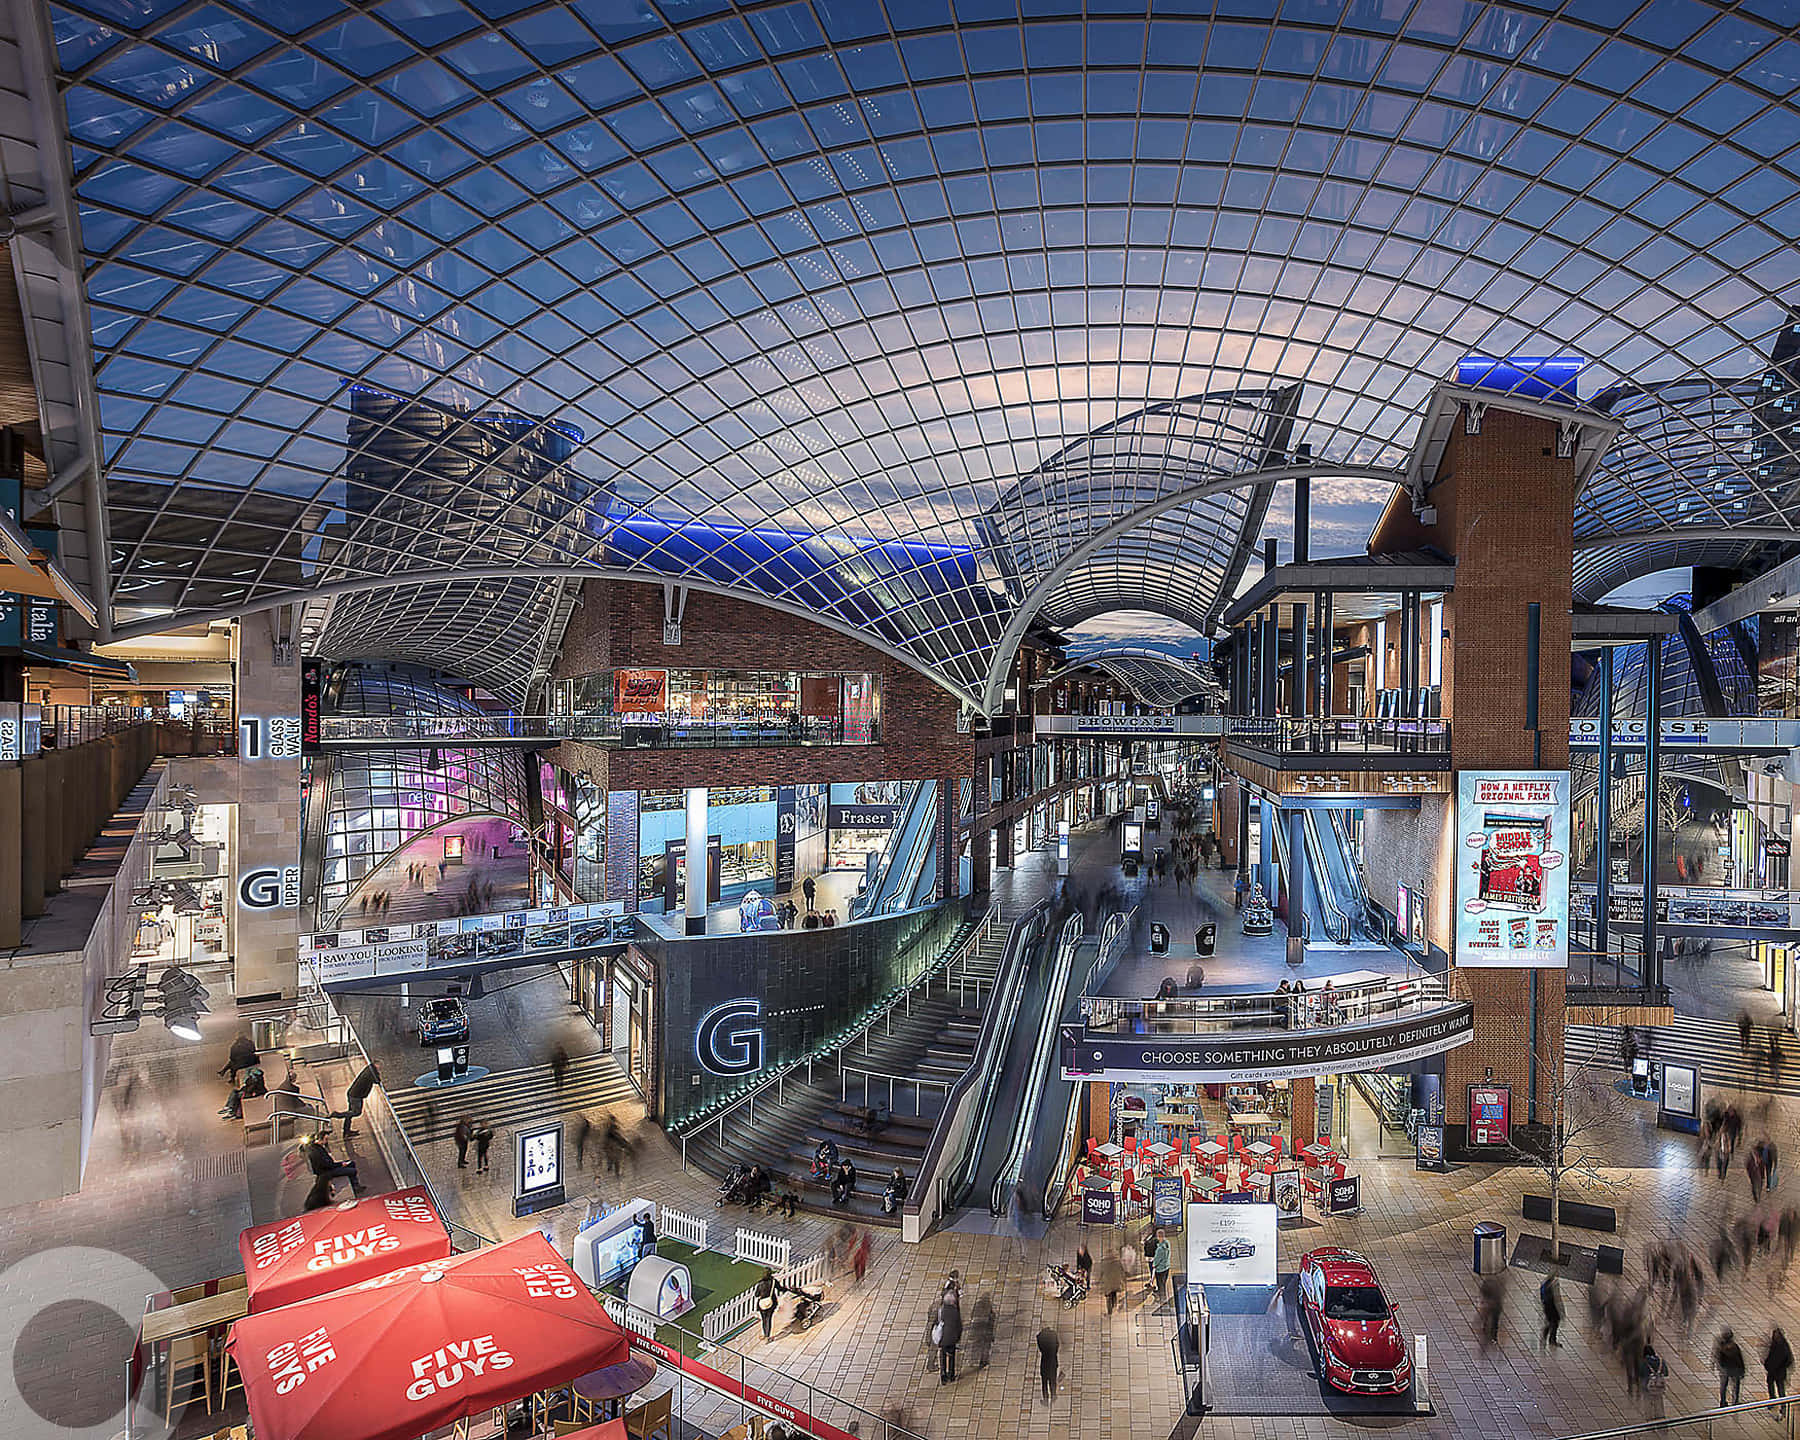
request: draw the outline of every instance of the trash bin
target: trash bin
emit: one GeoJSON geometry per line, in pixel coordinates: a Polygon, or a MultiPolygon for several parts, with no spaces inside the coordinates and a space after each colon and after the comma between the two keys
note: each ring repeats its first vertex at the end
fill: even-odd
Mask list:
{"type": "Polygon", "coordinates": [[[1169,932],[1167,926],[1159,922],[1153,922],[1150,927],[1150,945],[1151,953],[1161,955],[1168,953],[1169,945],[1169,932]]]}
{"type": "Polygon", "coordinates": [[[1200,926],[1196,931],[1195,942],[1197,955],[1208,957],[1215,955],[1217,924],[1208,923],[1200,926]]]}
{"type": "Polygon", "coordinates": [[[1506,1246],[1506,1228],[1500,1224],[1486,1221],[1475,1224],[1473,1231],[1473,1272],[1482,1275],[1497,1273],[1505,1269],[1507,1263],[1506,1246]]]}

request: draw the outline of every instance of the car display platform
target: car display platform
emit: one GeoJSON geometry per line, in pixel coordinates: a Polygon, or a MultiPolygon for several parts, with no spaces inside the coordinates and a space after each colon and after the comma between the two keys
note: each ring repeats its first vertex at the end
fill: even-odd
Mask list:
{"type": "Polygon", "coordinates": [[[1395,1396],[1347,1395],[1324,1384],[1321,1362],[1302,1322],[1297,1274],[1284,1273],[1276,1292],[1258,1291],[1269,1300],[1261,1307],[1219,1305],[1209,1287],[1212,1341],[1209,1354],[1211,1414],[1219,1416],[1318,1416],[1414,1415],[1413,1393],[1395,1396]]]}

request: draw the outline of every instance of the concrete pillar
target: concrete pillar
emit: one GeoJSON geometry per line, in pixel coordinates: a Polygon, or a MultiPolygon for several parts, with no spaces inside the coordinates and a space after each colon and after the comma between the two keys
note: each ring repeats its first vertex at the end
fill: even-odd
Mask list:
{"type": "Polygon", "coordinates": [[[20,766],[0,767],[0,950],[16,948],[21,943],[23,822],[22,817],[22,771],[20,766]]]}
{"type": "Polygon", "coordinates": [[[258,999],[294,996],[297,988],[301,844],[300,762],[298,750],[299,666],[290,649],[277,656],[275,628],[280,611],[247,616],[238,624],[236,662],[240,752],[235,766],[225,761],[227,779],[221,795],[201,794],[206,802],[235,799],[233,844],[236,877],[228,903],[234,906],[233,952],[236,996],[240,1003],[258,999]],[[257,722],[247,733],[244,722],[257,722]]]}
{"type": "Polygon", "coordinates": [[[689,935],[704,935],[706,931],[708,881],[708,793],[706,787],[692,787],[687,790],[685,819],[686,859],[685,933],[689,935]]]}
{"type": "Polygon", "coordinates": [[[20,902],[22,918],[34,918],[44,913],[46,894],[54,892],[57,884],[52,857],[55,842],[48,815],[48,765],[46,757],[41,755],[22,761],[19,767],[20,785],[20,902]]]}
{"type": "Polygon", "coordinates": [[[1290,1126],[1293,1149],[1297,1150],[1317,1140],[1317,1105],[1315,1080],[1310,1076],[1290,1081],[1289,1102],[1290,1126]]]}
{"type": "Polygon", "coordinates": [[[1258,796],[1254,803],[1258,806],[1259,824],[1259,869],[1258,878],[1263,888],[1265,896],[1272,906],[1276,894],[1274,874],[1274,848],[1273,827],[1278,821],[1278,812],[1258,796]]]}

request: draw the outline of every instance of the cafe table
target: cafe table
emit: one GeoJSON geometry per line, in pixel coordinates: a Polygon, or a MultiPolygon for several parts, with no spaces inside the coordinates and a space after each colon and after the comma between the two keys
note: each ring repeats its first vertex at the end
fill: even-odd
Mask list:
{"type": "Polygon", "coordinates": [[[1170,1158],[1177,1153],[1176,1148],[1164,1142],[1154,1142],[1144,1147],[1145,1152],[1160,1164],[1166,1165],[1170,1158]]]}
{"type": "Polygon", "coordinates": [[[654,1360],[638,1356],[632,1356],[617,1363],[578,1377],[572,1384],[573,1393],[587,1404],[617,1402],[639,1392],[655,1380],[658,1368],[654,1360]]]}
{"type": "Polygon", "coordinates": [[[1112,1162],[1118,1161],[1124,1154],[1123,1147],[1116,1143],[1108,1142],[1095,1147],[1094,1153],[1112,1162]]]}
{"type": "Polygon", "coordinates": [[[1274,1154],[1274,1147],[1265,1141],[1257,1140],[1247,1144],[1245,1148],[1248,1153],[1262,1159],[1274,1154]]]}
{"type": "Polygon", "coordinates": [[[1271,1176],[1261,1172],[1252,1172],[1248,1177],[1249,1188],[1254,1192],[1265,1194],[1270,1189],[1271,1176]]]}
{"type": "Polygon", "coordinates": [[[1273,1116],[1263,1112],[1245,1112],[1234,1115],[1230,1122],[1233,1128],[1248,1134],[1266,1133],[1276,1128],[1276,1122],[1273,1116]]]}
{"type": "Polygon", "coordinates": [[[1222,1183],[1212,1176],[1203,1174],[1195,1177],[1190,1183],[1190,1189],[1197,1194],[1204,1196],[1210,1196],[1223,1188],[1222,1183]]]}

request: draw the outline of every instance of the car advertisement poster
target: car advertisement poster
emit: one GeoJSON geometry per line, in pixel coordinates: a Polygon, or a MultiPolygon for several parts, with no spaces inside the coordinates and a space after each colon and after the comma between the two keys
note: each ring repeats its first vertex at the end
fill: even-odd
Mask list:
{"type": "Polygon", "coordinates": [[[1187,1232],[1188,1280],[1211,1286],[1248,1286],[1273,1287],[1277,1284],[1277,1206],[1270,1203],[1220,1205],[1201,1202],[1187,1205],[1187,1232]]]}
{"type": "Polygon", "coordinates": [[[1568,960],[1569,871],[1566,857],[1569,837],[1569,777],[1566,771],[1464,771],[1458,775],[1455,960],[1458,966],[1496,968],[1566,968],[1568,960]]]}
{"type": "Polygon", "coordinates": [[[1510,1085],[1481,1085],[1469,1087],[1468,1121],[1468,1144],[1477,1147],[1505,1146],[1510,1140],[1510,1085]]]}

